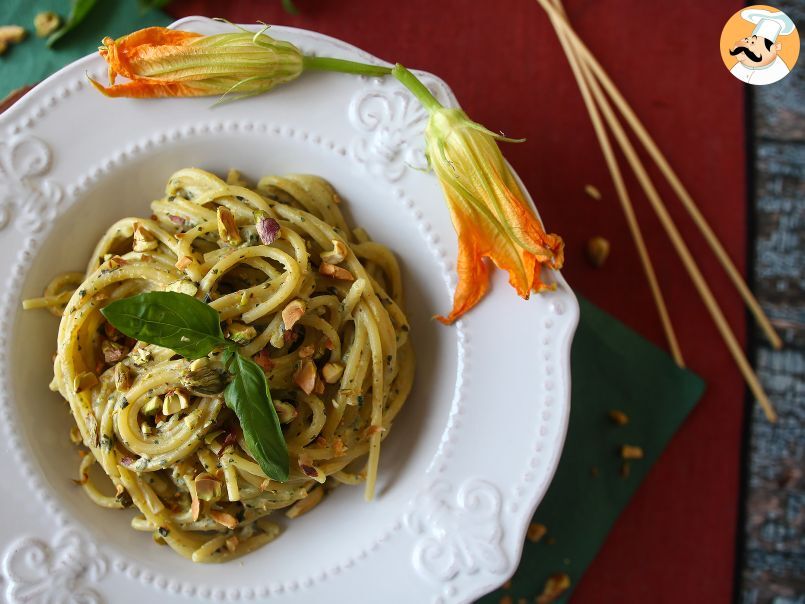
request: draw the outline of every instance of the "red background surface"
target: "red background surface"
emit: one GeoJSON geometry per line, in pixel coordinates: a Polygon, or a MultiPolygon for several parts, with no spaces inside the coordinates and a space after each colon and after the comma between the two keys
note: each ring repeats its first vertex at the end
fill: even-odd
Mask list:
{"type": "MultiPolygon", "coordinates": [[[[346,40],[382,58],[438,74],[452,87],[466,112],[494,130],[528,140],[503,150],[530,190],[549,229],[563,235],[567,245],[566,278],[575,289],[662,347],[663,333],[587,115],[561,48],[545,14],[534,0],[382,0],[296,0],[302,14],[293,17],[281,10],[279,0],[177,0],[169,6],[175,16],[198,14],[224,17],[235,22],[262,21],[311,29],[346,40]],[[612,255],[603,269],[590,269],[583,255],[584,241],[597,234],[612,241],[612,255]],[[582,190],[591,183],[603,192],[603,201],[593,201],[582,190]]],[[[635,182],[630,182],[639,216],[688,366],[704,377],[709,390],[630,503],[574,595],[573,602],[727,602],[732,594],[739,481],[739,463],[744,390],[740,376],[668,241],[635,182]]],[[[718,50],[720,31],[730,15],[743,6],[738,0],[650,2],[643,0],[566,0],[569,17],[667,155],[740,268],[744,266],[746,238],[746,198],[744,116],[744,89],[725,69],[718,50]]],[[[741,302],[666,187],[662,188],[673,215],[682,227],[731,324],[743,341],[744,319],[741,302]]]]}

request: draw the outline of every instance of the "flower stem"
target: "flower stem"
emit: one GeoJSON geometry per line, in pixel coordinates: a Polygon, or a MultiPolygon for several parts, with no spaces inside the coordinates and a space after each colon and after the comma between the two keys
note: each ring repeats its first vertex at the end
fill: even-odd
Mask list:
{"type": "Polygon", "coordinates": [[[412,73],[402,65],[398,63],[391,71],[391,74],[402,83],[405,87],[409,89],[429,112],[435,109],[443,107],[439,102],[422,82],[412,73]]]}
{"type": "Polygon", "coordinates": [[[303,65],[305,70],[329,71],[379,77],[391,74],[391,68],[346,60],[342,59],[310,56],[303,56],[303,65]]]}

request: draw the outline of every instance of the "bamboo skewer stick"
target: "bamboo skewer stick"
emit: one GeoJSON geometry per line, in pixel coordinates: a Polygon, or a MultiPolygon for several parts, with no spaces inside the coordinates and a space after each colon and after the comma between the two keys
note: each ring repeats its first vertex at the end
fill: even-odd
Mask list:
{"type": "MultiPolygon", "coordinates": [[[[645,274],[673,357],[678,366],[685,367],[684,361],[652,263],[624,181],[606,131],[582,73],[576,57],[564,32],[555,25],[560,42],[569,62],[591,119],[600,146],[609,170],[631,234],[645,274]]],[[[558,9],[562,10],[560,0],[555,0],[558,9]]],[[[552,21],[556,18],[551,16],[552,21]]]]}
{"type": "MultiPolygon", "coordinates": [[[[776,414],[757,377],[753,371],[740,346],[697,265],[650,179],[638,156],[611,107],[598,82],[591,72],[590,61],[585,59],[581,63],[582,73],[596,102],[599,106],[620,147],[676,250],[723,339],[751,390],[759,402],[770,422],[776,421],[776,414]]],[[[537,0],[549,15],[554,26],[559,26],[567,35],[572,47],[583,57],[579,49],[581,43],[561,13],[547,0],[537,0]]]]}
{"type": "MultiPolygon", "coordinates": [[[[782,341],[732,260],[691,196],[663,154],[603,68],[584,43],[578,36],[567,21],[563,11],[552,7],[547,8],[544,0],[538,0],[545,10],[551,15],[551,8],[557,13],[558,24],[569,38],[579,54],[582,62],[587,64],[623,116],[625,120],[673,189],[750,310],[769,341],[776,350],[782,348],[782,341]]],[[[554,22],[554,27],[559,30],[554,22]]]]}

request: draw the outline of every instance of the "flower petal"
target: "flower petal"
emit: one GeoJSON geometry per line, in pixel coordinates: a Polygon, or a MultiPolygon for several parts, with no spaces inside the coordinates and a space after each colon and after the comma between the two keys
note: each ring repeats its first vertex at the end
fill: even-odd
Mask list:
{"type": "Polygon", "coordinates": [[[166,82],[159,82],[148,80],[135,80],[124,83],[106,87],[90,77],[89,79],[93,86],[107,97],[155,98],[168,97],[181,97],[202,96],[210,94],[205,89],[193,87],[184,83],[166,82]]]}

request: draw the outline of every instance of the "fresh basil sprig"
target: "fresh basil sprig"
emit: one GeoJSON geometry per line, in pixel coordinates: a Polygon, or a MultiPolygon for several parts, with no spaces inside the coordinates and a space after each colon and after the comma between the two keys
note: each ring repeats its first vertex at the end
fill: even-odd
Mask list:
{"type": "Polygon", "coordinates": [[[284,481],[288,479],[289,471],[288,451],[264,373],[261,367],[249,359],[240,355],[234,347],[224,351],[224,364],[234,377],[224,391],[224,397],[227,404],[235,413],[240,421],[247,446],[255,459],[263,459],[267,463],[259,463],[265,474],[275,480],[284,481]],[[253,404],[257,393],[262,393],[267,404],[253,404]],[[251,426],[248,431],[245,426],[251,426]]]}
{"type": "Polygon", "coordinates": [[[132,338],[168,348],[189,359],[197,359],[207,356],[215,347],[227,344],[221,329],[219,314],[214,309],[189,295],[175,292],[148,292],[113,302],[102,310],[103,315],[118,330],[132,338]]]}
{"type": "Polygon", "coordinates": [[[266,475],[273,480],[286,481],[289,475],[289,458],[286,444],[263,370],[251,360],[239,354],[237,344],[224,338],[218,313],[208,305],[189,295],[175,292],[149,292],[113,302],[101,310],[105,318],[117,329],[127,336],[149,343],[169,348],[190,360],[207,356],[215,347],[224,347],[223,362],[233,378],[224,391],[224,399],[228,407],[234,411],[239,420],[248,449],[266,475]]]}

